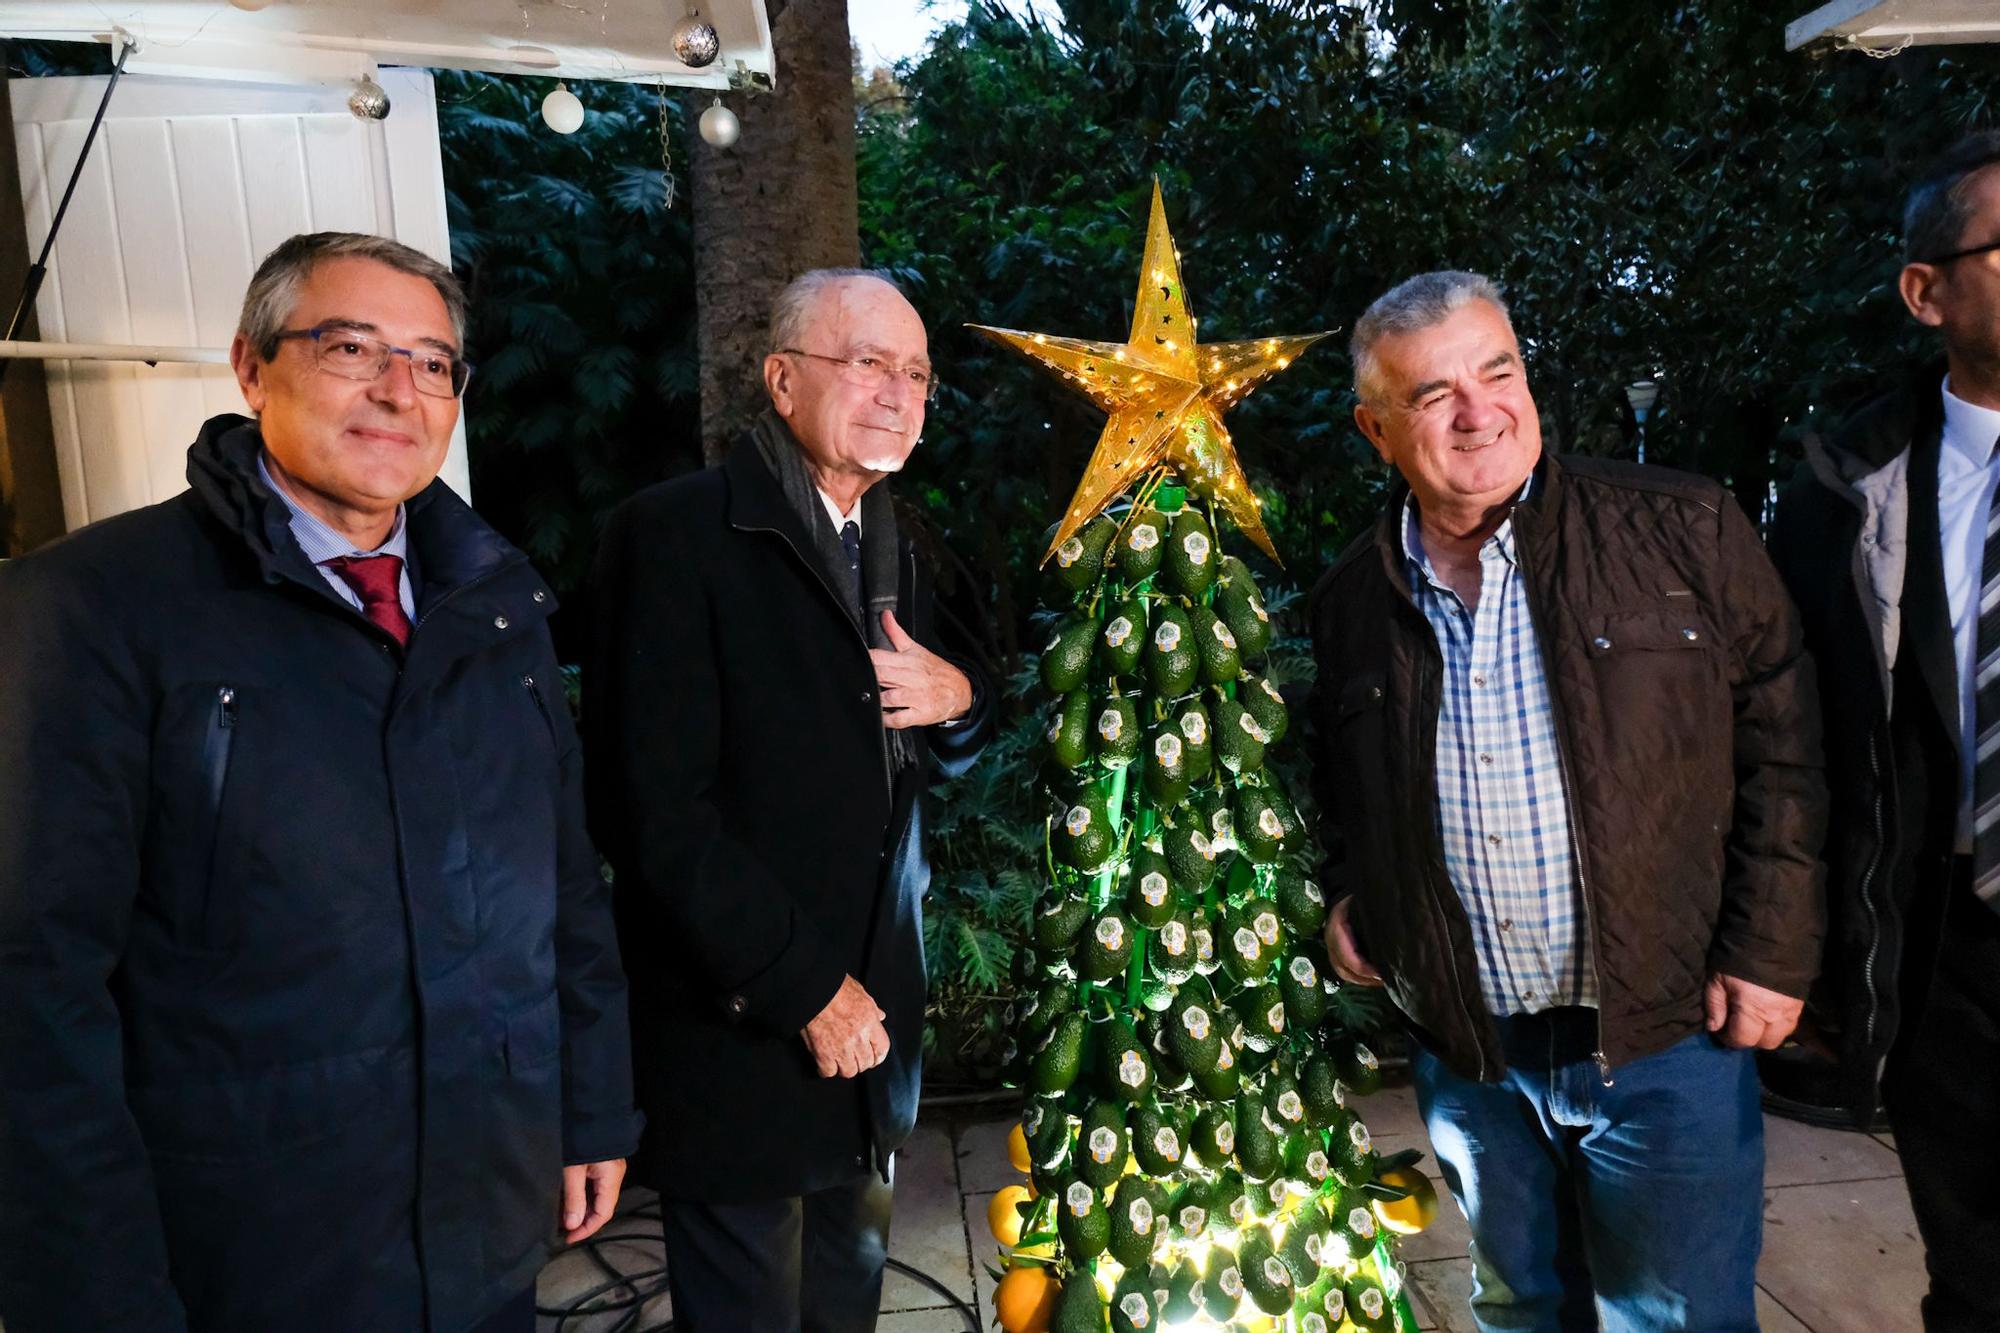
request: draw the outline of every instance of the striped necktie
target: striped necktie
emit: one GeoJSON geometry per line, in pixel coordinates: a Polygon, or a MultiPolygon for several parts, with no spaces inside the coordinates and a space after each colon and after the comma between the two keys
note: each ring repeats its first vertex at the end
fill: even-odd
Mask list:
{"type": "Polygon", "coordinates": [[[2000,912],[2000,504],[1993,505],[1988,513],[1982,564],[1974,687],[1976,735],[1973,789],[1973,886],[1976,895],[1992,909],[2000,912]]]}

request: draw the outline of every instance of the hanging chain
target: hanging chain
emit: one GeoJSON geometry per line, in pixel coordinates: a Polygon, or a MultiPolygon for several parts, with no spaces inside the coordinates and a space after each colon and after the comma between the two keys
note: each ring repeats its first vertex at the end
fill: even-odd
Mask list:
{"type": "Polygon", "coordinates": [[[668,97],[666,82],[658,83],[659,129],[664,207],[671,210],[676,199],[677,181],[674,171],[670,136],[671,104],[668,97]]]}

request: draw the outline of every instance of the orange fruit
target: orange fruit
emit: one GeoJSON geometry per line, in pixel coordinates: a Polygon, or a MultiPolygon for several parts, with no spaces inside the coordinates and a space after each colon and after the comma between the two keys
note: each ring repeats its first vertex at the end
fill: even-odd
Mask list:
{"type": "Polygon", "coordinates": [[[1435,1217],[1438,1207],[1435,1188],[1423,1172],[1414,1167],[1400,1167],[1380,1172],[1378,1179],[1381,1183],[1408,1191],[1407,1197],[1399,1200],[1372,1200],[1372,1208],[1383,1227],[1399,1235],[1415,1234],[1425,1229],[1435,1217]]]}
{"type": "Polygon", "coordinates": [[[1053,1316],[1061,1288],[1048,1269],[1039,1265],[1022,1265],[1009,1270],[996,1287],[993,1299],[997,1319],[1005,1333],[1045,1333],[1053,1316]]]}
{"type": "Polygon", "coordinates": [[[1001,1245],[1010,1247],[1018,1245],[1023,1233],[1025,1220],[1018,1206],[1031,1198],[1028,1189],[1019,1185],[1006,1187],[997,1192],[989,1202],[988,1215],[989,1228],[1001,1245]]]}
{"type": "Polygon", "coordinates": [[[1010,1132],[1007,1144],[1008,1156],[1010,1163],[1016,1171],[1026,1174],[1031,1170],[1032,1164],[1023,1126],[1017,1123],[1010,1132]]]}

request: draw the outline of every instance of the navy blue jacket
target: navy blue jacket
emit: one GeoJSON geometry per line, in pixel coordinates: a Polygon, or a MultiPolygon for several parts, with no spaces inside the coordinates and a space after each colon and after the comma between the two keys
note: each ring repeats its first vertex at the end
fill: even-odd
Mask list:
{"type": "Polygon", "coordinates": [[[285,505],[257,480],[255,423],[219,416],[189,450],[190,492],[101,523],[0,569],[0,1201],[0,1317],[9,1332],[450,1333],[472,1326],[532,1284],[555,1224],[562,1165],[624,1156],[636,1145],[625,993],[606,888],[584,828],[580,760],[545,622],[556,603],[524,558],[440,483],[406,507],[420,605],[408,656],[333,593],[290,537],[285,505]]]}
{"type": "MultiPolygon", "coordinates": [[[[637,1173],[669,1198],[729,1202],[796,1196],[879,1171],[912,1130],[920,1093],[926,983],[920,916],[929,877],[922,812],[933,761],[947,774],[970,766],[990,731],[994,691],[971,662],[953,658],[974,682],[975,708],[961,725],[914,730],[920,761],[892,777],[886,764],[874,670],[863,635],[821,568],[811,538],[753,444],[744,441],[722,466],[644,490],[615,512],[600,548],[592,621],[598,643],[585,675],[584,729],[590,758],[593,830],[616,870],[621,940],[632,986],[636,1074],[648,1132],[637,1173]],[[857,1080],[820,1077],[799,1032],[836,993],[844,973],[856,977],[887,1015],[890,1056],[857,1080]]],[[[930,572],[904,539],[897,621],[936,652],[930,572]]]]}

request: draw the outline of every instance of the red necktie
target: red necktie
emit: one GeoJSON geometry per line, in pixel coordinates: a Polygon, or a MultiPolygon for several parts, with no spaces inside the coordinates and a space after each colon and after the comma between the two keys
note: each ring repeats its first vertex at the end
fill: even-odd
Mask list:
{"type": "Polygon", "coordinates": [[[368,557],[335,557],[321,562],[324,567],[333,570],[361,599],[363,616],[392,636],[401,647],[407,647],[413,627],[401,604],[400,581],[403,560],[394,554],[368,557]]]}

